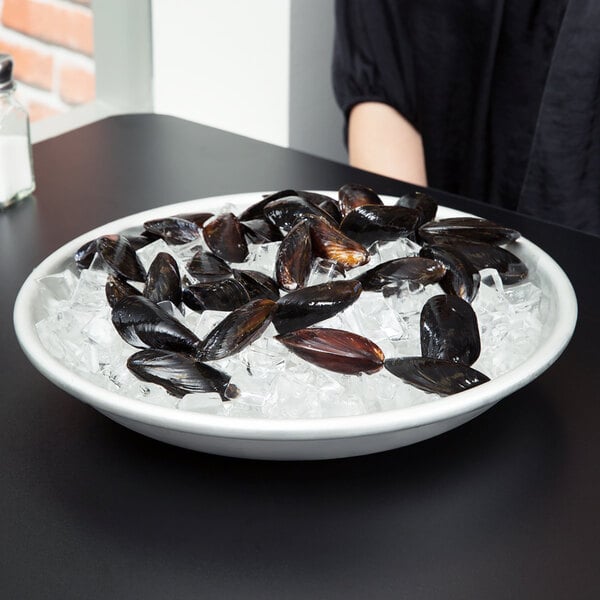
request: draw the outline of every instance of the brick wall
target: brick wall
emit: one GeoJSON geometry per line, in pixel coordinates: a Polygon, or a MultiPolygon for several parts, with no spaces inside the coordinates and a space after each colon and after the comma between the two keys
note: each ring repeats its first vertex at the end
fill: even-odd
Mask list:
{"type": "Polygon", "coordinates": [[[93,52],[93,15],[90,0],[0,0],[0,51],[13,55],[15,66],[14,74],[17,81],[19,98],[27,106],[32,121],[67,111],[70,107],[90,101],[95,97],[95,82],[93,52]]]}

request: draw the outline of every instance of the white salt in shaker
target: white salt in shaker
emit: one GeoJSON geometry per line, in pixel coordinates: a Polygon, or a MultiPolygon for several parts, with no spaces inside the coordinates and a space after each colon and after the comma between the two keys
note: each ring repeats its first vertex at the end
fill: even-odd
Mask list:
{"type": "Polygon", "coordinates": [[[13,63],[12,56],[5,54],[0,54],[0,210],[20,200],[32,193],[35,188],[29,126],[29,119],[27,111],[15,98],[15,85],[12,77],[13,63]]]}

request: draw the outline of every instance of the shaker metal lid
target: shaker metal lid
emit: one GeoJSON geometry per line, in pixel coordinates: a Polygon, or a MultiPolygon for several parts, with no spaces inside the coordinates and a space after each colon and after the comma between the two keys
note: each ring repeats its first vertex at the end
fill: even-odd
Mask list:
{"type": "Polygon", "coordinates": [[[8,54],[4,54],[0,53],[0,92],[9,90],[13,88],[14,84],[12,76],[13,68],[13,61],[12,57],[8,54]]]}

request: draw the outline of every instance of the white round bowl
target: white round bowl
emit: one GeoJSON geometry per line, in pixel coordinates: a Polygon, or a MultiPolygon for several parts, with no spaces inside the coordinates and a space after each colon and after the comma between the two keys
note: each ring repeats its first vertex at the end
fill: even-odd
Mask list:
{"type": "MultiPolygon", "coordinates": [[[[393,449],[427,439],[454,428],[474,418],[502,399],[539,376],[560,356],[573,334],[577,316],[576,297],[570,281],[554,260],[532,243],[522,238],[510,247],[527,265],[534,265],[543,291],[549,302],[548,324],[534,353],[518,367],[486,383],[461,393],[405,408],[358,416],[312,419],[280,420],[209,415],[153,405],[103,389],[67,368],[47,351],[37,335],[35,324],[38,319],[36,303],[41,292],[36,282],[39,278],[62,271],[72,260],[77,249],[91,239],[139,225],[145,221],[184,212],[218,212],[223,205],[231,203],[238,212],[260,199],[260,192],[207,198],[169,205],[132,215],[101,226],[69,242],[45,259],[29,276],[19,292],[14,309],[14,325],[20,345],[34,366],[47,378],[68,393],[89,404],[109,418],[143,435],[185,448],[222,455],[258,459],[283,460],[310,460],[356,456],[393,449]]],[[[438,219],[467,214],[440,206],[438,219]]],[[[321,192],[332,196],[337,192],[321,192]]]]}

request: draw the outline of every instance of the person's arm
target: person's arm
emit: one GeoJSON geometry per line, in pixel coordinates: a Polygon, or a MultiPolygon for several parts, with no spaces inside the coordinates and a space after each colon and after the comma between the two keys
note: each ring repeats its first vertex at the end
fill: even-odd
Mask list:
{"type": "Polygon", "coordinates": [[[421,136],[411,124],[397,111],[389,105],[378,102],[365,102],[356,105],[350,112],[348,127],[348,139],[349,161],[352,166],[423,186],[427,185],[424,154],[421,136]]]}

